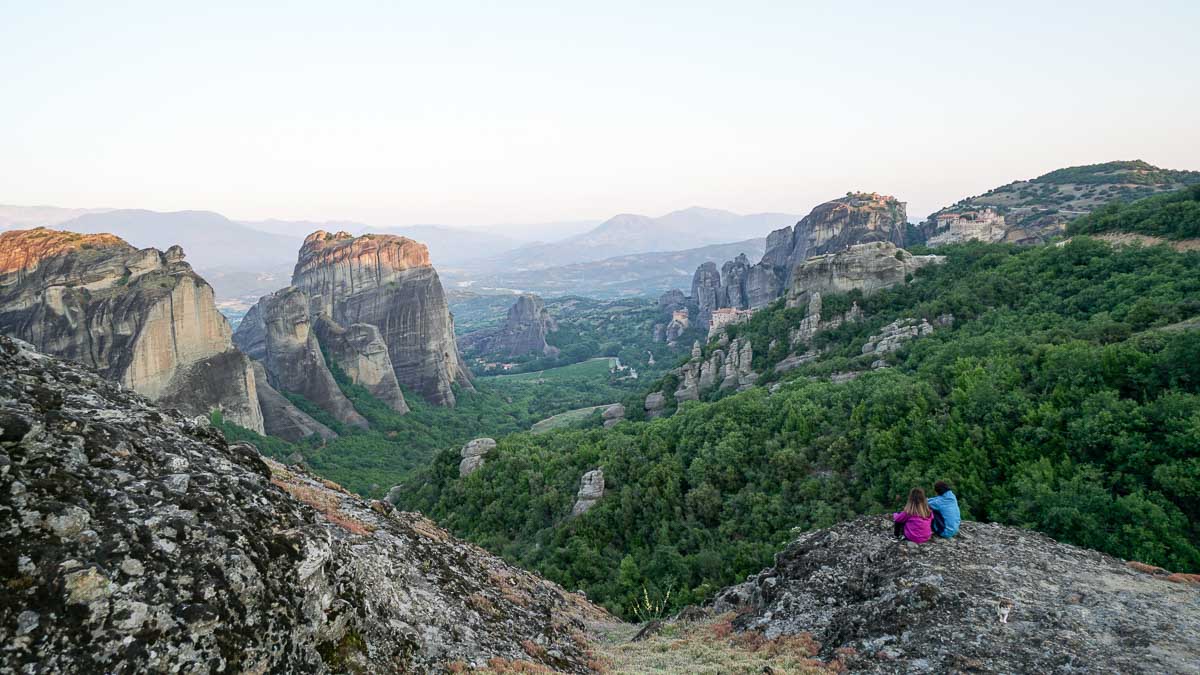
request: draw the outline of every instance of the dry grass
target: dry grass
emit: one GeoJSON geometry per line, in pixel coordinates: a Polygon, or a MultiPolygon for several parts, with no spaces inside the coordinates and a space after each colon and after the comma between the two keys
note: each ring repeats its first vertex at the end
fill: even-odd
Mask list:
{"type": "Polygon", "coordinates": [[[735,614],[729,613],[692,623],[667,623],[659,634],[639,642],[628,641],[637,627],[619,628],[600,647],[601,656],[596,662],[602,673],[690,673],[711,675],[764,673],[805,675],[844,672],[843,660],[851,654],[840,654],[831,662],[822,662],[815,657],[821,647],[808,635],[785,636],[769,639],[757,631],[736,632],[732,624],[735,614]]]}
{"type": "Polygon", "coordinates": [[[369,535],[374,531],[374,527],[343,513],[340,508],[342,498],[338,493],[289,480],[293,476],[285,472],[277,472],[272,479],[272,483],[289,494],[294,498],[312,507],[322,514],[329,521],[354,534],[361,535],[369,535]]]}

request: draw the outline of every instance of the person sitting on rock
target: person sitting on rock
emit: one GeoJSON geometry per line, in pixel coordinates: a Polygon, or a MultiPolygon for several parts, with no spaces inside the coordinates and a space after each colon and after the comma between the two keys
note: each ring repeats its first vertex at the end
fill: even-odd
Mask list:
{"type": "Polygon", "coordinates": [[[961,519],[961,515],[955,494],[944,481],[937,481],[934,486],[937,496],[929,499],[928,504],[933,514],[933,518],[931,526],[932,532],[944,538],[950,538],[956,535],[959,530],[961,519]]]}
{"type": "Polygon", "coordinates": [[[910,492],[906,503],[902,511],[893,514],[894,526],[894,535],[898,538],[902,537],[918,544],[928,541],[931,537],[931,530],[932,512],[926,499],[924,491],[920,488],[913,488],[910,492]]]}

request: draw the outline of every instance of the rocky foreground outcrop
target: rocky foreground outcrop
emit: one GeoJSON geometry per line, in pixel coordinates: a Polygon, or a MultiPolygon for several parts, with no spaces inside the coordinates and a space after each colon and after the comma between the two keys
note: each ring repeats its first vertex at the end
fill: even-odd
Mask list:
{"type": "Polygon", "coordinates": [[[734,624],[740,630],[761,632],[766,639],[807,633],[819,644],[822,657],[838,656],[850,670],[884,673],[951,672],[1064,672],[1191,673],[1200,659],[1200,577],[1156,573],[1155,569],[1060,543],[1038,533],[992,524],[964,523],[960,535],[950,541],[937,538],[921,546],[892,539],[890,523],[883,517],[874,515],[802,535],[777,556],[774,566],[719,594],[714,603],[716,611],[741,610],[734,624]]]}
{"type": "Polygon", "coordinates": [[[230,444],[210,426],[164,409],[76,364],[47,357],[0,336],[0,570],[7,585],[0,598],[0,672],[89,673],[443,672],[471,667],[582,673],[592,670],[582,632],[587,622],[608,617],[582,598],[454,538],[423,517],[350,495],[335,485],[262,458],[249,444],[230,444]]]}
{"type": "Polygon", "coordinates": [[[546,308],[542,299],[535,294],[521,294],[509,309],[504,324],[494,329],[486,329],[470,333],[462,337],[464,352],[468,354],[482,354],[515,357],[533,354],[555,356],[560,352],[557,348],[548,344],[546,339],[549,334],[557,330],[557,324],[546,308]]]}
{"type": "Polygon", "coordinates": [[[198,416],[219,408],[226,419],[261,433],[264,428],[251,362],[233,348],[229,324],[216,308],[212,289],[184,260],[184,251],[176,245],[164,252],[151,248],[139,250],[110,234],[85,235],[41,228],[0,233],[0,332],[27,341],[41,351],[83,363],[107,377],[162,403],[198,416]]]}

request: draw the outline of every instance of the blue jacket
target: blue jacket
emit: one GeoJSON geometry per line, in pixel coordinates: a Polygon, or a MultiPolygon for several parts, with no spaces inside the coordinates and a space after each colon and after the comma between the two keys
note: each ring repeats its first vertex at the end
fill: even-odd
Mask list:
{"type": "Polygon", "coordinates": [[[940,536],[947,538],[953,537],[959,531],[961,516],[956,496],[949,490],[943,494],[928,499],[929,507],[939,512],[944,521],[945,527],[940,536]]]}

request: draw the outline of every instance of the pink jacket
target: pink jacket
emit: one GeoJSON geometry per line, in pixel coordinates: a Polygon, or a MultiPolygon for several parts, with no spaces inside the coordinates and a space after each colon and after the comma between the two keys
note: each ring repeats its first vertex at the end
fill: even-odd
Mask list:
{"type": "Polygon", "coordinates": [[[909,540],[919,544],[926,542],[931,538],[931,529],[932,515],[928,517],[923,518],[902,512],[893,513],[893,521],[900,523],[904,523],[904,536],[909,540]]]}

